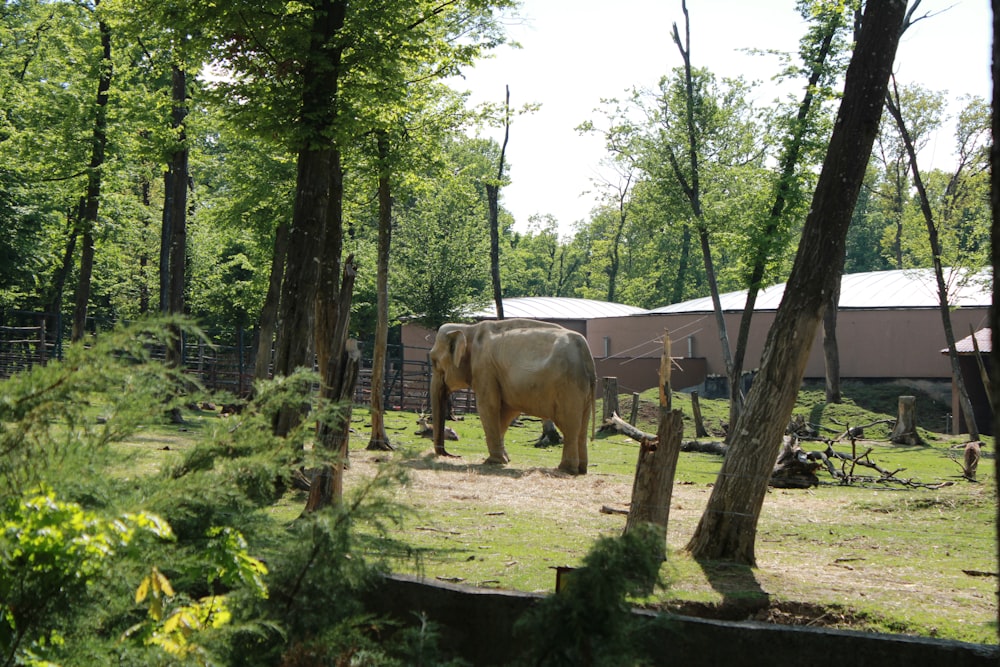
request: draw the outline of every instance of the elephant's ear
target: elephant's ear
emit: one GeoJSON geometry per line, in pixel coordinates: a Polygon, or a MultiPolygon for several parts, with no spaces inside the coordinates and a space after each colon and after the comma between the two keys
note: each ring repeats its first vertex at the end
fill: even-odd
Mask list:
{"type": "Polygon", "coordinates": [[[458,368],[462,365],[467,349],[467,341],[466,337],[462,331],[455,331],[450,334],[451,340],[452,362],[454,367],[458,368]]]}

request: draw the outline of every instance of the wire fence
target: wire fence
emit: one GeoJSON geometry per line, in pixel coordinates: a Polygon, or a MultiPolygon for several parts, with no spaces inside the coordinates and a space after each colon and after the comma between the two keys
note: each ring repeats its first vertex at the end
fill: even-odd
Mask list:
{"type": "MultiPolygon", "coordinates": [[[[205,337],[182,336],[182,362],[184,369],[208,390],[227,393],[239,399],[248,396],[253,388],[257,346],[255,332],[238,329],[231,331],[205,331],[205,337]]],[[[21,311],[0,311],[0,379],[62,357],[63,341],[70,337],[61,316],[55,314],[21,311]]],[[[429,413],[431,368],[425,350],[408,354],[403,345],[389,345],[383,383],[383,404],[386,409],[429,413]]],[[[372,345],[361,343],[362,357],[354,397],[356,404],[370,404],[372,397],[372,345]]],[[[451,396],[452,410],[458,414],[476,412],[475,396],[469,391],[459,391],[451,396]]],[[[161,360],[165,357],[163,349],[153,352],[154,358],[161,360]]]]}

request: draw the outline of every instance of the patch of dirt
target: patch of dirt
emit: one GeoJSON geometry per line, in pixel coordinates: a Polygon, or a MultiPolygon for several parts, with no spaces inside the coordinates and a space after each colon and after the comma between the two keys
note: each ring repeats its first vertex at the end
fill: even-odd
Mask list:
{"type": "Polygon", "coordinates": [[[754,621],[782,625],[860,629],[870,624],[867,615],[857,613],[839,606],[825,606],[804,602],[780,601],[757,598],[742,600],[728,600],[720,604],[693,602],[678,602],[654,607],[655,609],[681,615],[724,621],[754,621]]]}

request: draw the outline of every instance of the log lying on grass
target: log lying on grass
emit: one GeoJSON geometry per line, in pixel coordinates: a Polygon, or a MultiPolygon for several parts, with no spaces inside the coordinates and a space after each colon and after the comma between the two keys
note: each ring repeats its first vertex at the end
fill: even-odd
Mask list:
{"type": "MultiPolygon", "coordinates": [[[[649,441],[654,443],[657,439],[657,434],[647,433],[630,424],[614,413],[603,422],[600,428],[601,432],[616,431],[638,442],[649,441]]],[[[725,443],[713,441],[705,442],[694,440],[682,441],[680,451],[705,453],[724,456],[727,448],[725,443]]]]}

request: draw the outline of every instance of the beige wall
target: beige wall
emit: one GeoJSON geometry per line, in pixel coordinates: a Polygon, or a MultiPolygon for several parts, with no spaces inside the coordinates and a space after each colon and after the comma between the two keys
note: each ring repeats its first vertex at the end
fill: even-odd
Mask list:
{"type": "MultiPolygon", "coordinates": [[[[715,318],[712,313],[658,315],[657,314],[593,319],[586,322],[586,335],[601,376],[618,376],[621,391],[640,391],[656,386],[664,330],[671,334],[671,355],[680,369],[675,370],[674,388],[685,388],[706,374],[724,375],[725,371],[715,318]]],[[[843,310],[839,311],[837,332],[842,378],[908,378],[947,379],[952,377],[947,357],[939,353],[946,345],[939,311],[935,309],[910,310],[843,310]]],[[[757,369],[768,330],[774,320],[775,312],[761,312],[754,315],[744,369],[757,369]]],[[[415,325],[402,327],[402,340],[409,360],[426,362],[426,353],[433,344],[434,332],[415,325]]],[[[976,330],[988,325],[988,308],[959,308],[950,314],[956,339],[968,336],[971,326],[976,330]]],[[[821,327],[815,338],[805,374],[808,379],[825,377],[821,327]]],[[[726,314],[726,324],[733,347],[738,333],[740,313],[726,314]]]]}
{"type": "MultiPolygon", "coordinates": [[[[939,311],[935,309],[920,310],[840,310],[838,318],[837,334],[842,378],[951,378],[948,359],[939,353],[946,345],[939,311]]],[[[588,338],[596,358],[604,357],[608,346],[612,357],[658,357],[662,349],[662,337],[665,330],[669,331],[672,340],[671,354],[682,367],[686,357],[705,358],[707,373],[723,375],[725,371],[718,332],[713,313],[649,315],[589,320],[588,338]]],[[[758,367],[767,332],[774,319],[774,312],[760,312],[754,316],[744,368],[749,371],[758,367]]],[[[951,317],[956,338],[968,336],[970,324],[976,330],[988,324],[988,308],[965,308],[952,311],[951,317]]],[[[816,335],[805,374],[808,379],[825,377],[821,329],[816,335]]],[[[740,314],[726,314],[726,324],[733,347],[738,331],[740,314]]],[[[656,375],[651,372],[639,390],[656,386],[656,375]]]]}

